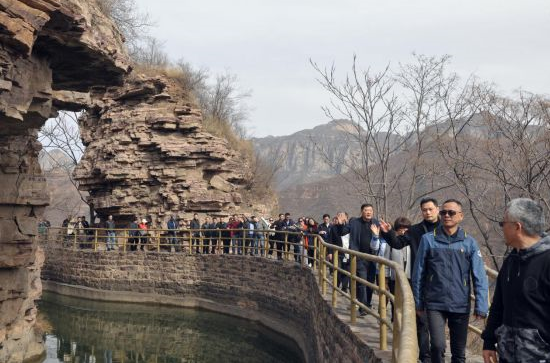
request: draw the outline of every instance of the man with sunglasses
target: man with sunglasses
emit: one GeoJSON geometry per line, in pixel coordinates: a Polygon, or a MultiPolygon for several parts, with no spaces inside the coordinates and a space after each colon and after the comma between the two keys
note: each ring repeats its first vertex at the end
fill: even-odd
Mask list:
{"type": "Polygon", "coordinates": [[[445,325],[448,325],[450,333],[450,344],[453,363],[465,362],[465,352],[470,312],[470,287],[472,279],[475,296],[475,304],[474,313],[476,319],[486,317],[488,310],[488,283],[483,261],[477,242],[459,226],[463,219],[462,206],[458,200],[450,199],[444,202],[440,211],[441,223],[434,231],[423,235],[417,252],[412,279],[412,287],[418,314],[427,314],[430,337],[430,350],[432,363],[444,362],[446,343],[445,336],[445,325]]]}
{"type": "Polygon", "coordinates": [[[518,198],[510,201],[507,206],[503,221],[499,222],[502,228],[505,242],[512,250],[505,260],[498,276],[489,316],[485,330],[482,335],[483,343],[483,357],[485,363],[497,363],[497,353],[501,362],[550,362],[550,237],[544,234],[545,224],[543,208],[533,200],[525,198],[518,198]]]}

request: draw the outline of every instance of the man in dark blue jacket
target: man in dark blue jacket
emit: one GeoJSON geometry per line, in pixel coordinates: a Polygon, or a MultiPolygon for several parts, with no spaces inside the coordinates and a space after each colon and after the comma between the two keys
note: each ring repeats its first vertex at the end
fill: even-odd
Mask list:
{"type": "Polygon", "coordinates": [[[417,254],[412,279],[412,286],[418,315],[426,312],[429,325],[431,358],[432,363],[445,362],[444,356],[446,347],[445,332],[445,326],[447,322],[450,333],[450,344],[453,363],[465,362],[465,351],[470,311],[470,286],[472,277],[475,296],[475,306],[474,313],[477,318],[487,316],[488,308],[488,284],[483,261],[477,242],[462,229],[458,226],[463,219],[461,203],[453,198],[444,202],[440,211],[441,223],[434,232],[423,235],[417,254]]]}
{"type": "Polygon", "coordinates": [[[501,362],[550,362],[550,237],[544,234],[545,222],[543,210],[534,200],[523,198],[512,199],[508,205],[503,220],[499,223],[502,228],[506,245],[513,249],[504,262],[498,276],[487,325],[482,335],[484,342],[483,358],[486,363],[497,362],[496,350],[501,362]]]}
{"type": "MultiPolygon", "coordinates": [[[[379,222],[374,217],[374,210],[372,204],[366,203],[361,206],[361,217],[357,218],[353,218],[346,224],[347,220],[343,212],[337,215],[339,226],[337,231],[340,236],[350,233],[349,249],[369,254],[376,255],[377,251],[373,251],[371,247],[371,241],[373,237],[373,232],[372,227],[375,226],[379,227],[379,222]]],[[[374,283],[376,276],[376,263],[358,259],[357,266],[357,276],[370,282],[374,283]]],[[[373,290],[358,282],[357,287],[357,299],[368,307],[372,307],[372,298],[373,290]]],[[[396,236],[394,230],[386,228],[386,231],[380,228],[380,233],[385,240],[395,240],[396,236]]],[[[367,315],[361,308],[359,311],[361,316],[367,315]]]]}

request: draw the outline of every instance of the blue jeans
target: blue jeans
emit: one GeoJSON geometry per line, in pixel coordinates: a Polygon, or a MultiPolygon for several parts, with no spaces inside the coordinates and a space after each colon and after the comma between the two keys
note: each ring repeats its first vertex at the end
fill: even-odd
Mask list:
{"type": "Polygon", "coordinates": [[[107,249],[114,249],[116,242],[116,233],[113,231],[107,231],[107,249]]]}

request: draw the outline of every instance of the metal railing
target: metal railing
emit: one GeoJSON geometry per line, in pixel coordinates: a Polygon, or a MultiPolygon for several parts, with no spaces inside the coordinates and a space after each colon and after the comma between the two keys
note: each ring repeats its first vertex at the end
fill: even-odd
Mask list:
{"type": "Polygon", "coordinates": [[[105,251],[108,242],[112,243],[113,231],[118,251],[128,252],[140,249],[153,252],[169,251],[193,254],[223,253],[253,255],[264,257],[275,257],[287,261],[298,263],[305,269],[311,267],[313,273],[317,274],[320,289],[323,296],[327,296],[327,287],[330,287],[330,302],[333,307],[343,304],[347,305],[350,324],[356,324],[359,307],[377,320],[379,332],[379,349],[388,350],[388,331],[392,332],[392,362],[417,362],[418,350],[416,327],[416,314],[414,300],[408,280],[402,268],[396,263],[380,257],[343,248],[326,243],[320,236],[299,232],[264,230],[230,229],[181,229],[176,231],[165,229],[115,229],[93,228],[50,228],[42,237],[43,241],[74,249],[90,249],[94,251],[105,251]],[[379,271],[378,283],[374,284],[358,276],[357,268],[360,261],[375,264],[379,271]],[[378,298],[378,310],[367,306],[357,298],[357,288],[360,284],[377,292],[378,298]],[[395,291],[391,293],[386,285],[386,266],[395,272],[395,291]],[[339,277],[349,277],[349,292],[338,286],[339,277]],[[340,256],[345,255],[349,262],[349,269],[339,266],[340,256]],[[387,301],[393,302],[393,324],[388,317],[387,301]],[[328,254],[332,254],[332,261],[327,260],[328,254]]]}

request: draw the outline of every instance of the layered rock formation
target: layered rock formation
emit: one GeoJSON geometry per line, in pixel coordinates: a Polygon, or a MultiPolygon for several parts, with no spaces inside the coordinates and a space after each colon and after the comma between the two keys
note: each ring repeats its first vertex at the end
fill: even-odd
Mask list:
{"type": "Polygon", "coordinates": [[[80,189],[89,191],[89,199],[100,216],[115,215],[119,222],[127,222],[134,216],[151,218],[155,223],[161,223],[170,214],[184,215],[199,212],[226,214],[236,211],[242,201],[241,190],[247,179],[248,162],[237,152],[232,150],[225,139],[214,136],[203,130],[201,112],[191,101],[187,92],[175,81],[163,76],[134,75],[128,77],[123,87],[97,90],[93,97],[93,105],[81,118],[81,135],[87,150],[75,172],[75,177],[80,183],[80,189]]]}
{"type": "Polygon", "coordinates": [[[0,0],[0,362],[20,362],[42,353],[41,339],[33,334],[36,312],[34,301],[40,296],[41,289],[39,271],[43,260],[42,253],[38,251],[34,239],[37,227],[37,222],[49,200],[46,192],[45,181],[37,161],[40,146],[36,140],[37,130],[48,118],[55,114],[57,107],[67,108],[79,106],[81,97],[92,85],[106,85],[119,83],[129,67],[122,53],[122,39],[112,23],[102,15],[93,1],[63,0],[0,0]]]}

